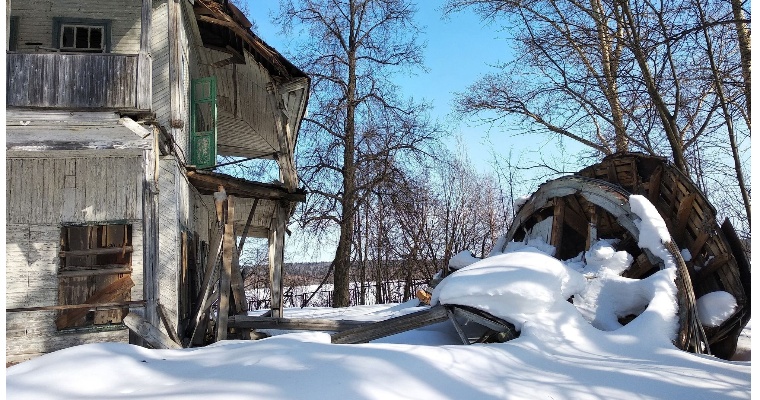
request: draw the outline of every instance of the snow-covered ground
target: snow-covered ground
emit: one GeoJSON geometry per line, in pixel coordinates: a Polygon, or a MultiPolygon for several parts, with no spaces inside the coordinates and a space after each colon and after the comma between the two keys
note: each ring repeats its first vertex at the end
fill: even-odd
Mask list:
{"type": "MultiPolygon", "coordinates": [[[[583,258],[562,262],[548,255],[546,246],[510,243],[505,252],[465,266],[442,281],[433,292],[433,302],[473,306],[514,323],[521,335],[507,343],[463,345],[449,321],[359,345],[331,345],[328,332],[272,332],[275,336],[257,341],[227,341],[203,348],[175,350],[150,350],[130,345],[110,343],[86,345],[63,350],[6,369],[7,398],[15,399],[346,399],[750,399],[750,361],[730,361],[679,351],[672,343],[677,328],[674,260],[665,259],[666,268],[644,280],[631,280],[618,276],[631,256],[614,250],[612,241],[601,241],[583,258]],[[639,315],[624,327],[616,319],[630,314],[639,315]]],[[[306,308],[286,310],[285,316],[361,320],[381,320],[421,309],[416,301],[401,304],[362,306],[343,309],[306,308]]],[[[661,245],[667,234],[658,230],[658,216],[649,215],[646,203],[637,213],[642,219],[640,229],[647,240],[639,244],[668,259],[661,245]]],[[[703,316],[714,322],[724,317],[732,303],[720,294],[720,299],[703,301],[703,316]]],[[[737,352],[749,359],[750,329],[748,325],[737,352]]]]}

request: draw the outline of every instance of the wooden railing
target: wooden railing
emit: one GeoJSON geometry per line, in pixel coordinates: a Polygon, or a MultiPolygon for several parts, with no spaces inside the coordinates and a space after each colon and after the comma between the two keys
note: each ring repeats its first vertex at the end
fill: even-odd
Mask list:
{"type": "Polygon", "coordinates": [[[150,57],[138,55],[50,53],[7,53],[7,67],[6,96],[7,106],[76,109],[112,109],[149,110],[151,103],[150,57]],[[137,71],[148,71],[142,75],[137,71]]]}

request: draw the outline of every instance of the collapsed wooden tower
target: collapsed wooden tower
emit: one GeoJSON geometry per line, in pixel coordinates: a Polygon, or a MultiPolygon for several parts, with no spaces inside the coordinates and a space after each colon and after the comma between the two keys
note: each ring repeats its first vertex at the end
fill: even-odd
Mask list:
{"type": "Polygon", "coordinates": [[[599,238],[618,239],[617,249],[626,251],[633,256],[634,262],[622,275],[629,278],[643,279],[660,269],[661,260],[638,246],[638,229],[635,223],[637,217],[629,210],[628,197],[632,194],[647,196],[664,218],[673,241],[669,249],[680,268],[678,278],[680,330],[676,345],[685,350],[698,351],[708,344],[712,353],[722,358],[729,358],[735,352],[738,336],[750,318],[750,268],[740,241],[729,221],[718,226],[715,210],[691,180],[662,158],[628,153],[608,156],[601,162],[583,169],[574,175],[557,179],[543,184],[519,210],[511,227],[506,236],[507,241],[524,240],[530,235],[545,235],[544,239],[556,248],[555,256],[560,259],[569,259],[588,249],[599,238]],[[726,291],[734,296],[738,305],[736,312],[719,326],[703,329],[696,319],[694,300],[713,291],[726,291]],[[682,257],[680,249],[687,249],[691,256],[686,262],[682,257]],[[537,229],[538,224],[544,224],[543,229],[537,229]]]}

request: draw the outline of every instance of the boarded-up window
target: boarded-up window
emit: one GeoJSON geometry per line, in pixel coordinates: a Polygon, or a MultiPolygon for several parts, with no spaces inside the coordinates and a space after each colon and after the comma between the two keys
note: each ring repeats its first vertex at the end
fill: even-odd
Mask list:
{"type": "Polygon", "coordinates": [[[132,226],[127,224],[113,224],[109,225],[63,226],[61,233],[61,238],[58,298],[59,305],[68,306],[100,304],[97,310],[91,309],[98,306],[70,308],[60,311],[56,323],[58,329],[80,328],[101,325],[120,324],[128,309],[114,304],[123,304],[131,299],[130,290],[134,285],[131,279],[132,235],[132,226]]]}

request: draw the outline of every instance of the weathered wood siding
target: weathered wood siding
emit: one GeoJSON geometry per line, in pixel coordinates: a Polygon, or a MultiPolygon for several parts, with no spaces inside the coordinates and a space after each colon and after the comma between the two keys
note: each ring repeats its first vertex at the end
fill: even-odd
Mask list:
{"type": "Polygon", "coordinates": [[[152,108],[156,115],[157,122],[169,131],[170,109],[169,60],[168,19],[168,4],[164,1],[155,1],[152,15],[151,40],[151,48],[153,79],[152,80],[153,89],[152,100],[153,105],[152,108]]]}
{"type": "Polygon", "coordinates": [[[6,99],[8,106],[28,107],[89,108],[137,109],[137,85],[138,57],[130,55],[95,54],[39,53],[8,53],[6,61],[7,68],[6,99]]]}
{"type": "Polygon", "coordinates": [[[159,253],[157,270],[158,284],[158,299],[168,312],[166,316],[171,326],[177,327],[177,313],[179,300],[179,282],[181,239],[181,230],[179,217],[180,211],[180,203],[188,201],[179,197],[178,181],[182,180],[181,173],[173,157],[163,157],[159,162],[159,206],[158,210],[159,236],[159,253]]]}
{"type": "MultiPolygon", "coordinates": [[[[219,153],[245,157],[269,155],[279,150],[275,117],[280,115],[279,104],[274,91],[275,86],[269,73],[263,66],[256,62],[250,54],[245,52],[246,64],[232,64],[219,68],[210,67],[211,73],[217,77],[217,92],[219,125],[218,142],[219,153]]],[[[230,55],[216,51],[208,51],[210,63],[226,59],[230,55]]]]}
{"type": "Polygon", "coordinates": [[[71,158],[6,158],[6,188],[7,224],[25,224],[58,225],[62,223],[83,224],[101,221],[133,221],[141,219],[141,188],[139,179],[142,175],[140,157],[92,157],[71,158]]]}
{"type": "Polygon", "coordinates": [[[32,1],[13,1],[11,5],[11,15],[19,17],[18,44],[18,51],[35,51],[37,46],[26,43],[42,43],[43,47],[53,48],[58,47],[53,41],[53,18],[60,17],[67,18],[107,20],[111,20],[111,53],[136,54],[139,50],[141,23],[141,10],[142,2],[137,0],[34,0],[32,1]]]}
{"type": "MultiPolygon", "coordinates": [[[[139,156],[101,157],[91,156],[48,158],[6,157],[6,308],[54,306],[58,303],[58,254],[62,224],[115,223],[127,223],[132,225],[132,239],[134,251],[132,255],[132,279],[135,284],[131,293],[132,300],[143,299],[142,253],[141,200],[139,186],[142,174],[139,156]]],[[[92,333],[59,333],[55,327],[56,312],[28,312],[6,313],[6,361],[17,361],[82,343],[105,341],[128,341],[127,330],[92,333]]]]}

